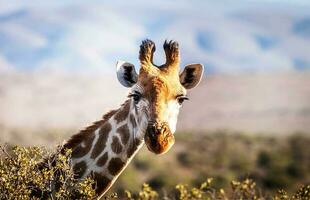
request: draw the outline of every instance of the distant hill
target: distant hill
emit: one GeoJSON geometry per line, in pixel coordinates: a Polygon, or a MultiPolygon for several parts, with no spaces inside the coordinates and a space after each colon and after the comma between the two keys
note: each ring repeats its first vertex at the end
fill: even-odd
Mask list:
{"type": "Polygon", "coordinates": [[[310,73],[287,72],[278,74],[256,74],[222,75],[216,75],[207,77],[197,88],[190,93],[190,101],[185,104],[180,116],[180,119],[178,123],[179,129],[230,129],[254,132],[288,132],[299,131],[310,132],[310,73]]]}
{"type": "MultiPolygon", "coordinates": [[[[198,87],[189,93],[190,101],[184,103],[178,122],[178,130],[230,129],[254,132],[290,132],[298,130],[308,132],[310,128],[310,73],[292,72],[278,74],[256,74],[218,75],[208,76],[198,87]]],[[[43,72],[0,74],[0,125],[9,129],[26,129],[30,130],[41,129],[72,129],[77,130],[100,118],[106,111],[118,107],[126,98],[127,90],[118,83],[114,74],[110,75],[57,72],[43,72]]]]}

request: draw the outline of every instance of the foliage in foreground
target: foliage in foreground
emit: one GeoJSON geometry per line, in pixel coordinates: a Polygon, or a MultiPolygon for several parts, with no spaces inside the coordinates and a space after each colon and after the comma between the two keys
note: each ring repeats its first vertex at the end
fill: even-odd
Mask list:
{"type": "Polygon", "coordinates": [[[31,199],[71,199],[78,196],[79,199],[95,199],[95,192],[92,188],[93,181],[90,178],[78,183],[75,178],[69,163],[70,157],[70,152],[67,152],[65,155],[59,154],[52,155],[42,148],[36,147],[27,147],[29,148],[15,146],[11,149],[1,146],[0,159],[0,199],[8,199],[6,200],[15,199],[29,199],[35,190],[38,196],[31,199]],[[45,154],[50,156],[43,169],[40,166],[45,154]],[[55,191],[55,187],[57,187],[57,191],[55,191]]]}
{"type": "Polygon", "coordinates": [[[283,190],[278,191],[277,195],[271,198],[264,196],[256,187],[256,183],[250,179],[246,179],[240,182],[238,181],[231,181],[231,187],[226,190],[222,189],[215,189],[212,185],[212,178],[209,178],[208,180],[200,185],[200,187],[195,187],[191,188],[186,185],[180,184],[176,186],[174,190],[168,193],[164,193],[160,195],[158,192],[153,190],[148,184],[144,184],[141,191],[135,194],[130,193],[129,191],[125,191],[125,199],[136,200],[157,200],[161,199],[170,200],[228,200],[232,199],[247,200],[249,199],[254,200],[263,200],[267,199],[282,200],[310,200],[310,185],[303,186],[294,194],[290,196],[283,190]]]}
{"type": "Polygon", "coordinates": [[[184,183],[191,187],[198,187],[200,183],[204,182],[206,177],[214,177],[213,186],[216,188],[229,188],[231,180],[244,180],[248,178],[255,180],[257,187],[267,195],[274,196],[279,189],[283,189],[289,193],[293,193],[301,185],[310,185],[310,133],[299,133],[287,135],[276,135],[271,133],[261,134],[254,134],[225,130],[217,130],[219,131],[189,132],[180,132],[176,133],[176,142],[172,149],[166,154],[158,156],[152,154],[146,149],[141,150],[132,161],[118,180],[116,185],[111,189],[119,193],[124,190],[139,191],[141,183],[147,183],[156,190],[160,191],[164,188],[172,188],[179,183],[184,183]]]}
{"type": "MultiPolygon", "coordinates": [[[[56,154],[52,155],[42,148],[36,147],[14,147],[10,149],[0,146],[2,152],[0,152],[0,199],[29,199],[34,189],[39,190],[47,196],[36,197],[39,199],[95,199],[96,197],[93,187],[94,182],[89,178],[79,183],[75,178],[69,163],[70,157],[70,152],[67,152],[66,155],[56,154]],[[48,153],[50,159],[47,163],[47,168],[40,169],[39,164],[48,153]],[[55,191],[56,184],[58,189],[55,191]]],[[[220,199],[224,200],[231,199],[251,199],[255,200],[270,199],[269,197],[264,196],[263,192],[257,187],[255,182],[249,178],[242,181],[232,181],[229,188],[223,189],[217,189],[212,184],[212,179],[210,178],[198,187],[190,187],[187,185],[179,184],[172,190],[168,192],[159,192],[152,189],[148,184],[144,184],[140,192],[131,192],[126,190],[123,194],[118,197],[115,193],[103,199],[111,199],[150,200],[164,199],[169,200],[189,200],[220,199]]],[[[284,190],[280,190],[272,199],[279,200],[303,200],[310,199],[310,185],[306,186],[302,186],[297,192],[290,196],[284,190]]],[[[34,196],[32,199],[36,199],[34,196]]]]}

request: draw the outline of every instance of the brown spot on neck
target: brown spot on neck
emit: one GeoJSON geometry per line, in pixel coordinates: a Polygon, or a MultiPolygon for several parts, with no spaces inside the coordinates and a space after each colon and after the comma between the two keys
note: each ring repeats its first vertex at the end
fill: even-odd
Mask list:
{"type": "Polygon", "coordinates": [[[127,119],[129,113],[130,107],[130,100],[127,100],[122,106],[115,114],[114,118],[116,121],[116,123],[119,123],[125,120],[126,119],[127,119]]]}
{"type": "Polygon", "coordinates": [[[121,138],[121,142],[122,140],[123,145],[126,145],[130,137],[129,128],[128,130],[128,126],[129,125],[125,124],[124,125],[120,127],[116,130],[117,134],[118,132],[121,138]]]}
{"type": "Polygon", "coordinates": [[[103,154],[98,160],[96,164],[98,164],[96,165],[100,167],[104,166],[108,159],[108,155],[107,152],[103,154]]]}
{"type": "Polygon", "coordinates": [[[121,153],[122,149],[123,149],[121,144],[117,136],[113,136],[113,138],[111,146],[112,151],[117,154],[121,153]]]}
{"type": "Polygon", "coordinates": [[[79,158],[85,156],[90,150],[92,146],[93,141],[95,137],[94,133],[87,135],[86,139],[84,139],[84,142],[80,143],[78,146],[73,149],[72,154],[72,158],[79,158]],[[83,147],[82,144],[86,146],[83,147]]]}
{"type": "Polygon", "coordinates": [[[119,158],[112,158],[109,163],[108,168],[108,169],[112,176],[113,174],[114,176],[118,174],[124,166],[126,164],[119,158]]]}
{"type": "Polygon", "coordinates": [[[93,186],[93,187],[98,195],[100,196],[102,194],[107,191],[107,189],[111,186],[112,182],[110,179],[103,175],[99,173],[95,172],[94,172],[92,176],[92,177],[95,182],[93,186]]]}
{"type": "Polygon", "coordinates": [[[107,122],[100,128],[99,132],[99,136],[97,141],[92,152],[91,157],[92,158],[94,159],[95,158],[105,149],[107,140],[110,132],[112,128],[110,123],[108,122],[107,122]]]}
{"type": "Polygon", "coordinates": [[[76,147],[84,140],[96,130],[111,118],[117,111],[118,110],[112,110],[104,115],[101,120],[98,121],[93,124],[94,125],[89,126],[83,130],[82,130],[77,134],[73,135],[63,146],[63,150],[66,149],[72,149],[76,147]]]}
{"type": "Polygon", "coordinates": [[[83,177],[84,173],[85,174],[87,167],[87,166],[86,162],[82,161],[78,163],[77,163],[73,166],[74,176],[77,179],[83,177]]]}
{"type": "Polygon", "coordinates": [[[139,145],[140,145],[142,141],[136,138],[137,139],[134,139],[127,150],[127,158],[130,158],[134,153],[137,149],[139,145]]]}

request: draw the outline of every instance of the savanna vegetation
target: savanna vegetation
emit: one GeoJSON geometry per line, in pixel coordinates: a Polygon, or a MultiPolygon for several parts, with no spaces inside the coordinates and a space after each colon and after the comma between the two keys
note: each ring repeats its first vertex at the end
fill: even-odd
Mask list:
{"type": "MultiPolygon", "coordinates": [[[[145,149],[140,152],[120,177],[105,198],[110,199],[189,199],[310,199],[310,135],[298,133],[290,135],[269,136],[272,134],[247,134],[228,131],[216,131],[214,132],[176,133],[176,144],[168,153],[160,156],[153,155],[145,149]]],[[[52,151],[37,147],[13,147],[9,145],[1,147],[0,176],[0,199],[28,199],[33,187],[45,192],[46,198],[53,199],[69,199],[73,197],[83,199],[91,199],[96,198],[93,188],[93,180],[87,179],[81,183],[76,181],[69,164],[70,151],[64,156],[51,156],[52,151]],[[50,164],[46,170],[38,170],[37,165],[47,156],[53,159],[55,164],[50,164]],[[58,191],[53,193],[56,181],[57,183],[58,191]]]]}

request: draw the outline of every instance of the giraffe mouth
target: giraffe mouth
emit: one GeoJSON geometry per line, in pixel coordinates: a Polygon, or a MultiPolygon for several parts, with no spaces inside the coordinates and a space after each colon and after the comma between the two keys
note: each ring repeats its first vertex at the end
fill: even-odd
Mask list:
{"type": "Polygon", "coordinates": [[[174,135],[171,132],[169,127],[167,123],[162,123],[159,127],[158,124],[153,124],[148,126],[144,139],[148,149],[152,152],[156,154],[161,154],[165,153],[171,148],[175,141],[174,135]]]}

